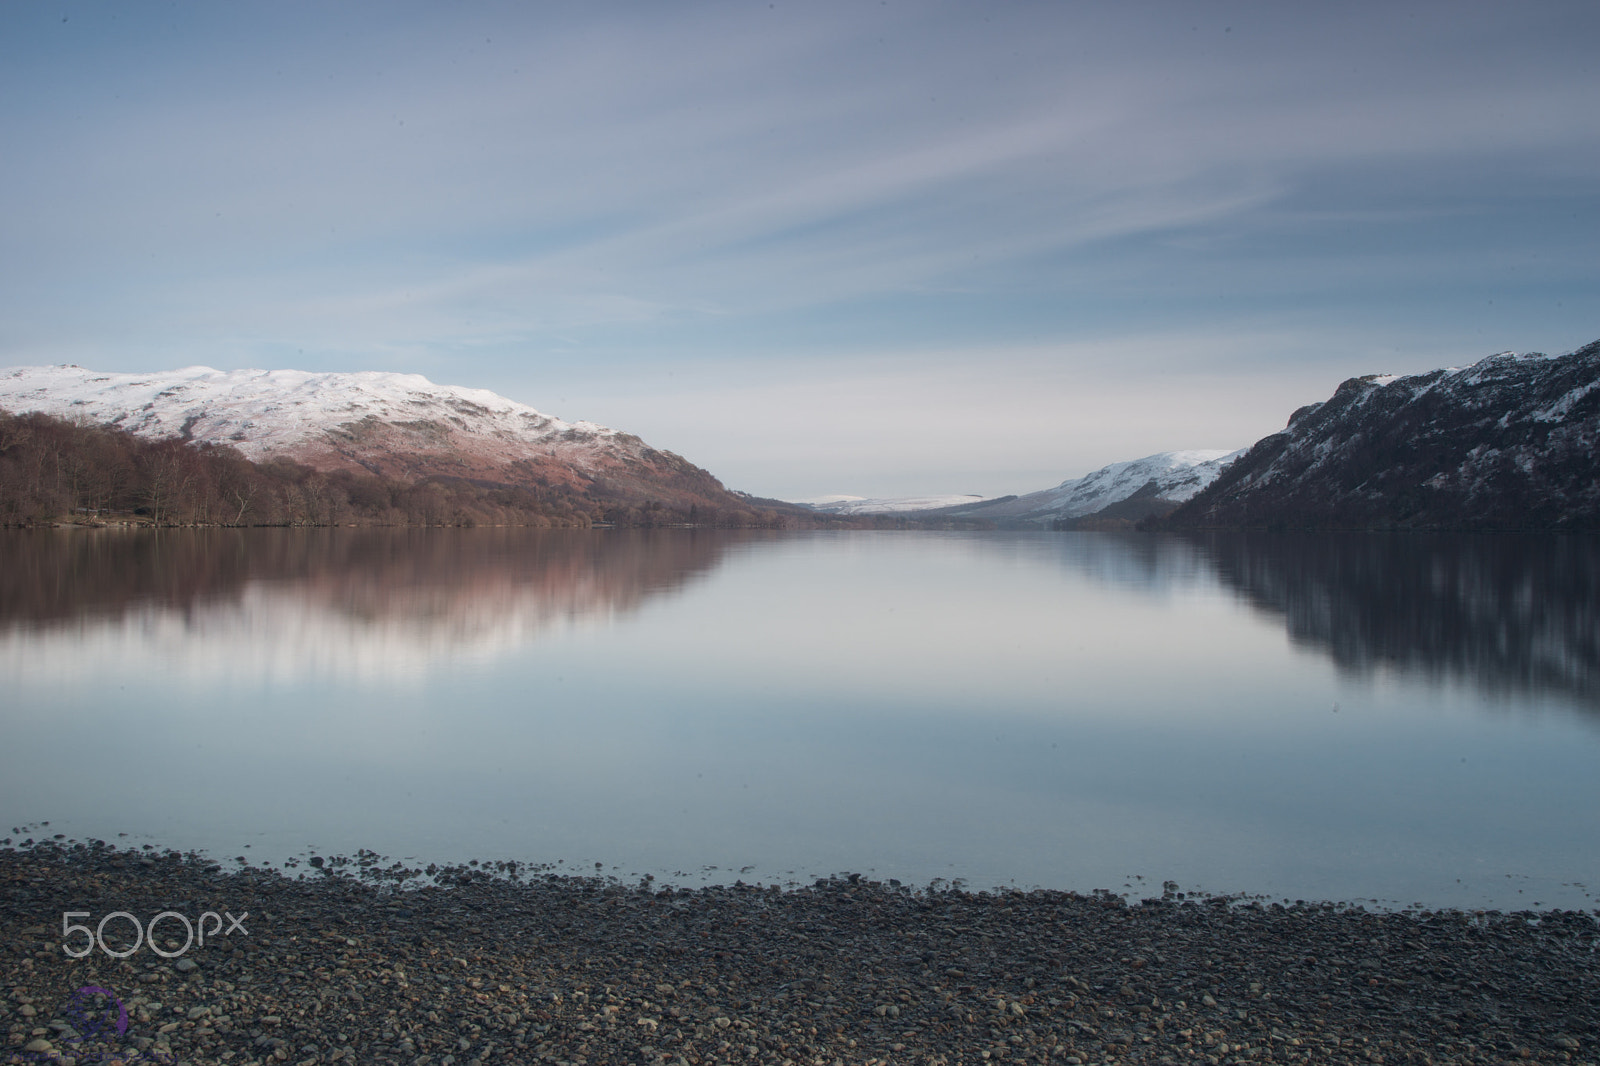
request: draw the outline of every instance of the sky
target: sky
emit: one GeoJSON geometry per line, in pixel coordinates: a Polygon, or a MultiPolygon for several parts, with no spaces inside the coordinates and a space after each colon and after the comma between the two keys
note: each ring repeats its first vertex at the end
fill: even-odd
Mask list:
{"type": "Polygon", "coordinates": [[[1176,448],[1238,448],[1282,427],[1290,412],[1357,374],[1421,372],[1507,350],[1565,352],[1600,337],[1600,4],[1582,2],[1446,3],[683,2],[89,3],[44,0],[0,5],[0,366],[66,363],[128,372],[191,366],[401,371],[499,392],[562,418],[617,426],[708,468],[732,488],[775,497],[1033,492],[1111,462],[1176,448]]]}

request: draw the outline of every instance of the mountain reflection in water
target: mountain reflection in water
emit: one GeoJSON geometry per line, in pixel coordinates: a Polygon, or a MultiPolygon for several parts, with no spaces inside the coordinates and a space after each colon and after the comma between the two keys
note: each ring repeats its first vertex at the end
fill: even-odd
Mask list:
{"type": "Polygon", "coordinates": [[[1282,618],[1292,641],[1327,654],[1340,669],[1360,673],[1389,669],[1421,675],[1437,682],[1464,682],[1495,694],[1564,694],[1600,710],[1600,542],[1593,538],[1534,535],[1261,535],[1212,536],[1199,543],[1220,577],[1256,607],[1282,618]]]}
{"type": "MultiPolygon", "coordinates": [[[[775,548],[796,539],[853,534],[761,534],[708,531],[549,531],[487,530],[289,530],[6,533],[6,565],[0,568],[0,634],[88,626],[133,627],[146,641],[167,630],[281,644],[279,660],[322,658],[383,670],[399,656],[417,666],[443,655],[494,657],[556,626],[620,617],[715,570],[734,546],[775,548]]],[[[1221,534],[1188,537],[1072,533],[1047,535],[955,534],[973,551],[1048,557],[1096,582],[1157,596],[1205,586],[1226,588],[1283,625],[1294,644],[1324,653],[1343,671],[1359,675],[1391,670],[1438,683],[1466,683],[1490,694],[1556,694],[1600,710],[1600,539],[1541,535],[1221,534]]]]}
{"type": "Polygon", "coordinates": [[[542,531],[492,528],[467,530],[200,530],[13,533],[6,538],[8,564],[0,570],[0,636],[44,635],[70,628],[83,637],[86,627],[120,634],[124,640],[176,648],[205,647],[195,658],[215,662],[218,641],[233,645],[232,669],[253,658],[278,673],[369,673],[397,668],[416,669],[442,657],[488,657],[514,649],[553,627],[615,618],[712,570],[732,540],[726,535],[677,531],[665,536],[643,531],[542,531]]]}
{"type": "Polygon", "coordinates": [[[1470,906],[1593,906],[1600,881],[1600,788],[1592,769],[1600,734],[1596,540],[1508,536],[1214,536],[886,531],[794,532],[444,529],[0,533],[0,809],[14,826],[50,820],[52,832],[108,839],[125,831],[156,844],[261,860],[369,849],[400,858],[605,862],[619,876],[800,879],[851,869],[922,885],[936,878],[1070,888],[1159,885],[1470,906]]]}
{"type": "Polygon", "coordinates": [[[1100,583],[1159,597],[1197,586],[1219,585],[1283,626],[1294,645],[1324,654],[1344,673],[1357,676],[1393,671],[1437,684],[1468,684],[1490,695],[1552,695],[1569,698],[1600,712],[1600,538],[1541,534],[1209,534],[1173,535],[1070,533],[1045,541],[1018,541],[1017,550],[1046,552],[1060,564],[1100,583]]]}

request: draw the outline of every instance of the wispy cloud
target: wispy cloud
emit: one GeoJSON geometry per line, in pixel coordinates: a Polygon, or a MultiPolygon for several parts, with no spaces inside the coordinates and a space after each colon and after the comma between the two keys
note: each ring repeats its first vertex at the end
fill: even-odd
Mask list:
{"type": "Polygon", "coordinates": [[[471,382],[591,373],[591,394],[617,374],[684,361],[818,360],[832,351],[987,350],[1042,344],[1079,371],[1093,371],[1104,338],[1164,331],[1208,336],[1273,317],[1302,331],[1283,360],[1337,358],[1313,334],[1367,318],[1366,349],[1398,335],[1466,346],[1558,347],[1593,334],[1593,240],[1600,235],[1600,136],[1588,50],[1600,18],[1589,4],[1290,7],[1258,3],[1119,5],[559,5],[180,5],[157,12],[94,4],[0,9],[0,204],[0,362],[69,358],[103,364],[300,362],[416,369],[471,382]]]}

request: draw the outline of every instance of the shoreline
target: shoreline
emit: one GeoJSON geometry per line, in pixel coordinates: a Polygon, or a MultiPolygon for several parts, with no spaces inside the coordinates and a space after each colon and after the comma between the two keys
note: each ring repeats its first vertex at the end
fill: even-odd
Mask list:
{"type": "MultiPolygon", "coordinates": [[[[0,851],[0,925],[6,937],[0,1019],[7,1029],[6,1062],[95,1061],[256,1064],[336,1062],[460,1066],[470,1062],[855,1064],[1025,1062],[1199,1064],[1592,1062],[1600,1030],[1599,925],[1591,912],[1374,912],[1328,904],[1266,905],[1225,899],[1144,901],[1052,891],[918,891],[845,876],[787,890],[742,885],[684,889],[544,873],[519,881],[460,866],[438,871],[447,884],[404,890],[339,873],[304,880],[253,867],[232,873],[197,855],[49,843],[0,851]],[[146,944],[119,961],[94,948],[81,960],[63,952],[62,923],[97,923],[116,910],[147,920],[163,911],[198,920],[211,939],[163,959],[146,944]],[[73,994],[86,986],[108,990],[128,1013],[122,1033],[73,994]],[[202,913],[243,917],[239,930],[219,935],[202,913]]],[[[170,955],[184,925],[170,916],[160,926],[170,955]]],[[[132,930],[122,917],[103,929],[120,951],[117,929],[132,930]]]]}

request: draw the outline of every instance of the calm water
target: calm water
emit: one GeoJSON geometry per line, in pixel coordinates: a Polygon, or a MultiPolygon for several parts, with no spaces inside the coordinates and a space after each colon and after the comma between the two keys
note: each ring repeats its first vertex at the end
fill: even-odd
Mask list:
{"type": "Polygon", "coordinates": [[[789,882],[849,870],[923,886],[934,879],[1159,895],[1164,879],[1194,890],[1436,906],[1592,906],[1600,862],[1600,541],[1533,537],[1163,537],[1092,534],[432,531],[5,534],[0,540],[0,833],[86,835],[268,860],[369,849],[425,861],[510,858],[635,879],[789,882]]]}

